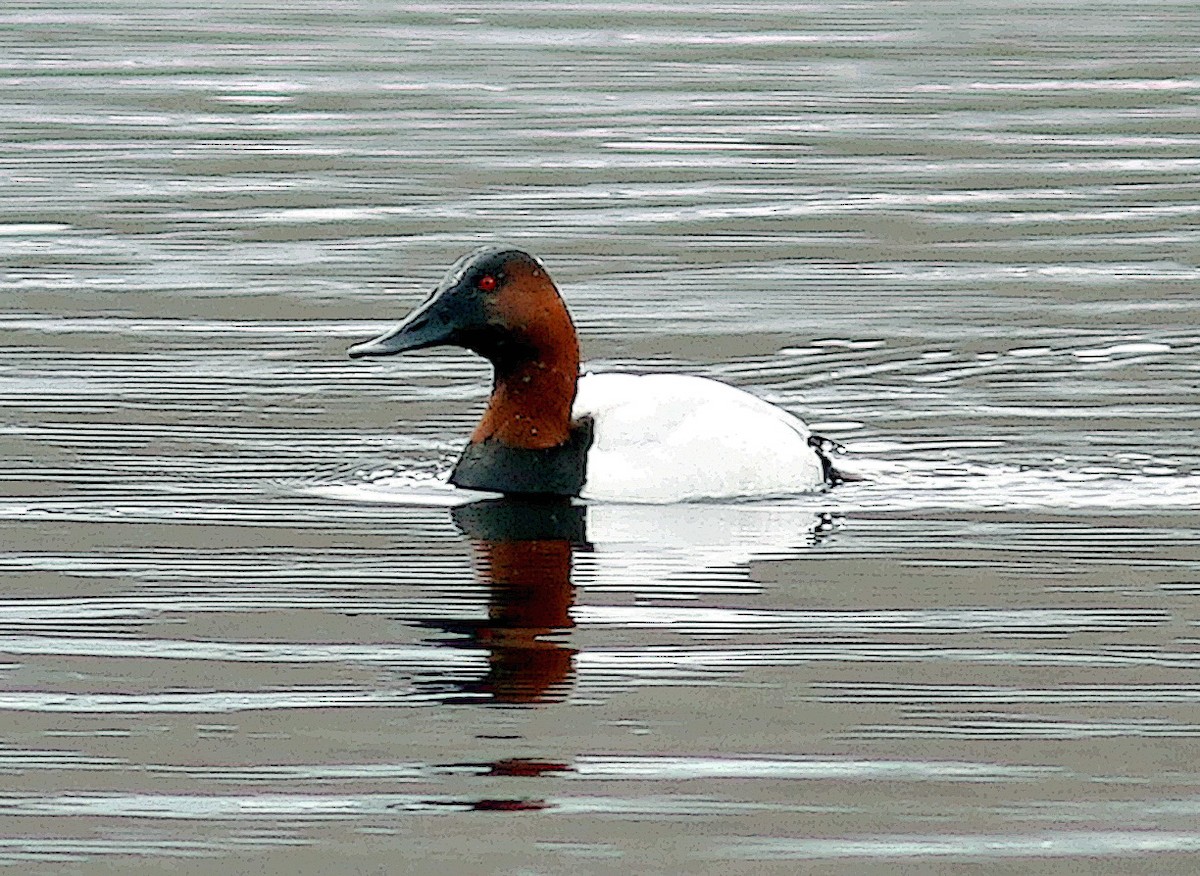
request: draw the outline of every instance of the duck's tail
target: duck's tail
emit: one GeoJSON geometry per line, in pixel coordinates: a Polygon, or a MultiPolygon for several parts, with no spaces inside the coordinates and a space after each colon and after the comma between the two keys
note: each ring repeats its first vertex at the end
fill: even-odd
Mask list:
{"type": "Polygon", "coordinates": [[[834,463],[834,457],[844,454],[846,450],[844,446],[833,440],[819,435],[814,434],[809,436],[808,441],[809,446],[813,448],[821,463],[825,480],[828,485],[835,486],[842,483],[866,480],[862,475],[847,471],[834,463]]]}

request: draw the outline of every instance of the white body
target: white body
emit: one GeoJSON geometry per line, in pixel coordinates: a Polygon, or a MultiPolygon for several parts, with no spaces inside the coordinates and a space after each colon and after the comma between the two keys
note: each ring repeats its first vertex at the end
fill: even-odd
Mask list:
{"type": "Polygon", "coordinates": [[[825,483],[821,460],[808,443],[810,432],[800,419],[742,390],[702,377],[675,375],[587,374],[580,378],[572,416],[591,416],[594,420],[593,444],[588,454],[586,479],[581,498],[617,502],[660,503],[796,494],[820,489],[825,483]]]}

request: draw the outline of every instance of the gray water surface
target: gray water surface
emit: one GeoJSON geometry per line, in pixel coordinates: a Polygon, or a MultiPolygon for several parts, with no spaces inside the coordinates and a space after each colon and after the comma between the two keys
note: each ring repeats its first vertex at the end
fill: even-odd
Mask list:
{"type": "Polygon", "coordinates": [[[1193,872],[1200,855],[1200,393],[1200,15],[1190,2],[900,2],[704,4],[522,2],[441,6],[368,3],[23,3],[0,8],[0,564],[1,864],[52,872],[771,873],[1014,872],[1193,872]],[[540,255],[569,300],[591,369],[697,373],[736,384],[802,416],[871,477],[818,495],[719,506],[592,506],[529,541],[462,515],[439,486],[488,392],[487,365],[458,350],[351,363],[344,348],[398,320],[466,249],[508,241],[540,255]]]}

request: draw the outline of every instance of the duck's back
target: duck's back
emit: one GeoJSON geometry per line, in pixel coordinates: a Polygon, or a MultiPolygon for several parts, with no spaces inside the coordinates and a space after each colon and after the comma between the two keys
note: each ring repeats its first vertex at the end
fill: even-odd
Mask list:
{"type": "Polygon", "coordinates": [[[592,416],[594,440],[588,455],[584,498],[613,501],[664,502],[793,494],[821,488],[826,482],[821,459],[809,444],[810,432],[800,419],[742,390],[701,377],[674,375],[587,374],[580,379],[572,416],[592,416]]]}

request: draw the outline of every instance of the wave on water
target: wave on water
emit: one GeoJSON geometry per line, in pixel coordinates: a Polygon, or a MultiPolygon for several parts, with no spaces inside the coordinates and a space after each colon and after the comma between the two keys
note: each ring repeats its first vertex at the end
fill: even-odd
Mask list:
{"type": "Polygon", "coordinates": [[[864,479],[835,488],[827,495],[837,511],[847,513],[864,510],[891,511],[934,509],[977,511],[1009,510],[1082,511],[1119,514],[1128,512],[1200,510],[1200,473],[1149,474],[1134,470],[1083,468],[1035,468],[1012,465],[938,461],[885,462],[864,460],[855,462],[855,472],[864,479]]]}
{"type": "Polygon", "coordinates": [[[426,472],[415,474],[400,473],[372,479],[368,476],[354,481],[334,481],[303,486],[301,490],[304,494],[343,502],[356,503],[391,504],[414,507],[440,507],[451,508],[488,498],[494,498],[494,494],[460,489],[450,485],[444,476],[437,478],[429,477],[426,472]]]}
{"type": "MultiPolygon", "coordinates": [[[[1147,473],[1143,470],[1100,466],[1042,468],[948,460],[887,460],[851,455],[840,457],[837,464],[852,473],[854,480],[819,493],[758,499],[714,500],[686,503],[689,524],[705,529],[704,519],[721,515],[718,511],[698,509],[735,509],[734,516],[753,516],[753,509],[810,509],[815,512],[896,511],[935,509],[975,511],[1017,510],[1126,512],[1200,510],[1200,472],[1147,473]]],[[[352,478],[305,485],[301,491],[308,495],[352,503],[375,503],[411,506],[453,507],[492,497],[489,493],[458,489],[446,483],[447,473],[432,477],[427,470],[409,474],[391,469],[383,476],[357,472],[352,478]]],[[[635,503],[589,502],[590,507],[627,508],[626,514],[636,517],[635,503]]],[[[660,520],[672,518],[661,511],[655,512],[660,520]]]]}

